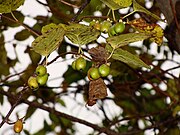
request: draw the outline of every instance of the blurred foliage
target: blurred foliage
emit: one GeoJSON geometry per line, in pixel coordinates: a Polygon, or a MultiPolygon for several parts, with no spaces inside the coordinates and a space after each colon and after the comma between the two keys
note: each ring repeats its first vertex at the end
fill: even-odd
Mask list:
{"type": "MultiPolygon", "coordinates": [[[[172,48],[168,48],[169,42],[174,41],[172,35],[169,41],[163,39],[163,45],[156,47],[152,41],[147,37],[151,36],[155,38],[149,30],[150,35],[146,35],[147,31],[141,30],[142,33],[131,33],[128,35],[129,31],[136,32],[128,23],[123,34],[117,36],[109,37],[107,41],[108,45],[101,41],[97,40],[99,35],[103,39],[106,35],[93,28],[77,23],[81,21],[88,23],[94,20],[101,22],[109,17],[115,23],[121,18],[129,13],[134,6],[130,4],[124,7],[131,5],[126,14],[122,14],[121,10],[114,10],[114,17],[111,13],[107,16],[109,10],[108,6],[100,1],[95,0],[91,0],[89,4],[85,7],[74,23],[68,24],[75,15],[75,8],[79,8],[87,0],[67,0],[63,1],[59,0],[48,0],[44,3],[37,0],[37,4],[46,7],[49,15],[38,15],[35,17],[26,16],[20,11],[12,11],[18,22],[14,18],[11,13],[5,13],[1,15],[0,33],[0,104],[4,106],[5,102],[4,98],[6,94],[9,103],[12,105],[16,102],[4,92],[12,94],[18,95],[22,87],[26,84],[29,77],[34,74],[37,65],[47,61],[41,61],[46,59],[39,54],[47,56],[54,50],[60,55],[48,64],[53,64],[60,56],[65,63],[68,59],[65,54],[71,54],[71,59],[78,57],[77,54],[83,50],[85,56],[93,43],[94,45],[103,47],[111,53],[113,52],[111,59],[103,58],[103,54],[99,53],[98,58],[91,55],[94,61],[90,61],[89,56],[87,56],[87,65],[84,71],[73,70],[72,66],[69,64],[66,71],[63,73],[62,78],[56,78],[58,82],[63,78],[62,83],[55,86],[49,85],[49,83],[45,86],[40,87],[38,91],[29,91],[25,93],[19,103],[20,104],[31,97],[34,97],[26,111],[25,120],[30,120],[31,116],[35,113],[38,107],[32,104],[35,103],[37,103],[55,108],[55,105],[68,109],[66,98],[70,97],[78,109],[79,106],[86,109],[86,104],[88,100],[88,94],[89,82],[87,78],[88,69],[92,66],[99,66],[98,64],[108,60],[111,68],[110,76],[103,78],[107,85],[109,91],[113,96],[98,100],[95,106],[102,112],[98,114],[89,107],[86,111],[98,116],[101,120],[101,126],[114,131],[119,135],[123,134],[142,135],[151,128],[154,134],[179,135],[180,133],[179,123],[180,119],[180,75],[171,73],[176,69],[180,72],[180,61],[174,58],[179,58],[178,50],[172,48]],[[21,46],[21,41],[25,41],[30,37],[34,37],[34,49],[31,45],[27,45],[24,53],[29,55],[31,63],[23,66],[27,67],[22,71],[15,70],[20,61],[18,55],[19,51],[16,47],[21,46]],[[15,33],[13,41],[9,41],[5,40],[5,32],[9,30],[22,27],[22,25],[26,26],[26,29],[21,29],[15,33]],[[114,110],[114,106],[123,110],[116,115],[109,117],[110,110],[114,110]],[[28,24],[22,24],[26,18],[31,18],[36,22],[31,28],[28,24]],[[175,67],[166,70],[162,68],[167,62],[171,62],[175,67]],[[10,48],[15,51],[16,55],[13,60],[8,54],[10,48]],[[84,101],[79,104],[78,96],[82,96],[84,101]],[[128,44],[143,39],[142,46],[141,43],[128,44]],[[64,38],[65,34],[71,42],[64,38]],[[100,16],[93,16],[99,12],[100,16]],[[79,46],[72,43],[80,43],[79,46]],[[109,110],[103,108],[108,106],[109,110]],[[49,24],[54,24],[51,28],[49,24]],[[138,123],[142,121],[142,126],[138,123]],[[12,43],[12,46],[7,46],[12,43]]],[[[59,117],[53,113],[49,113],[49,119],[51,122],[44,120],[44,126],[34,134],[23,128],[23,133],[27,135],[44,135],[50,133],[57,135],[71,135],[79,133],[74,123],[71,119],[63,117],[59,117]]],[[[153,11],[153,15],[145,10],[146,1],[140,0],[135,1],[139,3],[137,9],[137,3],[134,4],[137,11],[143,11],[136,13],[148,23],[148,27],[141,27],[147,29],[152,26],[156,26],[157,20],[153,19],[159,17],[163,7],[158,7],[156,1],[148,0],[153,5],[147,10],[153,11]],[[138,7],[141,5],[143,8],[138,7]]],[[[130,15],[122,21],[138,19],[134,15],[130,15]]],[[[168,37],[171,32],[167,32],[164,37],[168,37]]],[[[95,134],[99,131],[94,131],[88,134],[95,134]]],[[[102,0],[111,3],[110,0],[102,0]]],[[[167,7],[162,10],[165,11],[167,7]]],[[[56,68],[55,70],[61,70],[56,68]]]]}

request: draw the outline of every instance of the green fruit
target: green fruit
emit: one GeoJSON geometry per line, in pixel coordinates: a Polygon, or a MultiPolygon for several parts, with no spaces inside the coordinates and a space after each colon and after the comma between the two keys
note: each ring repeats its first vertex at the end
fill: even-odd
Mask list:
{"type": "Polygon", "coordinates": [[[103,64],[98,68],[100,69],[98,69],[101,77],[105,77],[109,75],[110,71],[110,67],[108,65],[104,64],[103,64]]]}
{"type": "Polygon", "coordinates": [[[45,75],[41,76],[37,76],[37,80],[38,84],[42,86],[43,85],[45,85],[48,79],[49,75],[46,73],[45,75]]]}
{"type": "Polygon", "coordinates": [[[96,23],[96,21],[94,20],[90,22],[89,25],[90,26],[94,26],[96,23]]]}
{"type": "Polygon", "coordinates": [[[31,76],[28,80],[28,86],[31,88],[29,89],[36,90],[40,87],[39,86],[37,80],[37,78],[33,76],[31,76]]]}
{"type": "Polygon", "coordinates": [[[108,31],[108,35],[110,36],[114,36],[117,35],[117,34],[114,29],[114,25],[110,27],[108,31]]]}
{"type": "Polygon", "coordinates": [[[106,33],[107,33],[109,29],[112,25],[110,21],[103,21],[101,24],[101,26],[100,31],[106,33]]]}
{"type": "Polygon", "coordinates": [[[72,67],[75,71],[76,70],[76,60],[72,62],[72,67]]]}
{"type": "Polygon", "coordinates": [[[83,57],[79,57],[76,61],[75,66],[76,70],[84,70],[86,67],[86,61],[83,57]]]}
{"type": "Polygon", "coordinates": [[[118,22],[120,23],[116,23],[114,26],[114,29],[117,34],[118,34],[122,33],[125,29],[125,24],[122,22],[118,22]]]}
{"type": "Polygon", "coordinates": [[[99,77],[100,79],[100,75],[98,69],[99,68],[90,68],[88,72],[89,76],[94,80],[98,79],[99,77]]]}
{"type": "Polygon", "coordinates": [[[35,72],[38,76],[42,76],[46,74],[47,72],[47,68],[46,67],[42,65],[38,65],[38,66],[35,71],[35,72]]]}

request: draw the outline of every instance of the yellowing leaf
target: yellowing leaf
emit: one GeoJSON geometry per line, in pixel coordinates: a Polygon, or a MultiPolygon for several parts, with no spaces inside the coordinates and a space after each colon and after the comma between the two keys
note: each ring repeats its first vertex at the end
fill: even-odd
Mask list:
{"type": "Polygon", "coordinates": [[[100,33],[99,31],[91,27],[81,24],[71,23],[70,25],[66,26],[66,33],[65,35],[72,43],[80,45],[84,45],[89,43],[95,40],[99,37],[100,33]]]}
{"type": "MultiPolygon", "coordinates": [[[[134,68],[138,68],[142,67],[149,68],[151,67],[146,64],[139,58],[135,55],[130,53],[130,52],[127,51],[120,48],[119,48],[117,49],[113,52],[113,53],[112,57],[113,59],[121,61],[134,68]]],[[[112,50],[113,50],[111,46],[107,45],[106,44],[106,49],[110,52],[112,52],[112,50]]]]}
{"type": "Polygon", "coordinates": [[[14,10],[15,10],[22,5],[23,5],[23,4],[25,0],[3,0],[0,4],[0,13],[9,13],[14,10]]]}
{"type": "Polygon", "coordinates": [[[128,22],[128,24],[129,24],[138,31],[142,33],[147,33],[145,34],[151,35],[150,37],[150,41],[151,40],[159,45],[161,45],[163,41],[163,39],[164,33],[162,28],[157,24],[152,24],[146,23],[146,21],[141,18],[137,18],[139,19],[136,19],[132,21],[128,22]]]}
{"type": "Polygon", "coordinates": [[[107,39],[106,41],[115,49],[119,47],[121,47],[129,44],[130,43],[138,41],[144,40],[150,37],[151,36],[145,33],[129,33],[127,34],[122,34],[118,36],[114,36],[107,38],[107,39]]]}
{"type": "Polygon", "coordinates": [[[40,36],[35,39],[32,44],[32,46],[33,50],[41,55],[46,56],[50,54],[52,52],[58,48],[63,39],[65,32],[64,28],[62,28],[59,24],[57,28],[53,28],[49,31],[46,31],[46,33],[44,33],[40,36]]]}
{"type": "Polygon", "coordinates": [[[104,4],[108,6],[110,9],[115,10],[128,7],[132,4],[132,0],[101,0],[104,4]]]}

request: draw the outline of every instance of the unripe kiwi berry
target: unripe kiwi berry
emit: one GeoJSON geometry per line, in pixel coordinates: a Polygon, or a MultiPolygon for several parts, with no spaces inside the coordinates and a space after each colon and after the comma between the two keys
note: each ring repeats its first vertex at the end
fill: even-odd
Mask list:
{"type": "Polygon", "coordinates": [[[118,34],[122,33],[125,29],[125,24],[123,22],[119,22],[115,24],[114,27],[115,32],[118,34]]]}
{"type": "Polygon", "coordinates": [[[88,76],[91,78],[89,79],[95,80],[99,78],[100,78],[100,74],[99,73],[98,68],[93,67],[88,70],[88,76]]]}
{"type": "Polygon", "coordinates": [[[49,75],[47,72],[45,75],[41,76],[37,76],[37,81],[39,85],[45,85],[47,82],[49,75]]]}
{"type": "Polygon", "coordinates": [[[76,61],[75,64],[75,69],[79,71],[80,70],[84,70],[86,67],[86,61],[83,57],[79,57],[76,61]]]}
{"type": "Polygon", "coordinates": [[[106,33],[107,33],[109,29],[112,25],[111,22],[106,20],[107,21],[103,21],[101,24],[101,26],[100,31],[106,33]]]}
{"type": "Polygon", "coordinates": [[[72,63],[72,67],[75,71],[76,69],[76,61],[75,59],[72,63]]]}
{"type": "Polygon", "coordinates": [[[35,71],[35,72],[38,76],[42,76],[46,74],[47,72],[47,68],[46,67],[42,65],[38,65],[38,66],[35,71]]]}
{"type": "Polygon", "coordinates": [[[98,69],[99,72],[101,77],[105,77],[109,75],[110,71],[110,67],[106,64],[102,64],[98,69]]]}
{"type": "Polygon", "coordinates": [[[23,127],[23,121],[20,119],[19,119],[15,122],[14,127],[15,134],[16,133],[20,133],[22,131],[23,127]]]}
{"type": "Polygon", "coordinates": [[[39,86],[37,80],[37,78],[33,76],[31,76],[28,80],[28,86],[31,88],[29,89],[36,90],[40,87],[39,86]]]}
{"type": "Polygon", "coordinates": [[[114,25],[110,27],[108,31],[108,33],[109,37],[114,36],[118,35],[117,34],[114,29],[114,25]]]}

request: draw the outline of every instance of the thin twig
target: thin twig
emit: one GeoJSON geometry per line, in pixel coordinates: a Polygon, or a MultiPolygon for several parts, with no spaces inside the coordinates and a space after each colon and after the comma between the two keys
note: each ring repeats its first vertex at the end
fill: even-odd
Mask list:
{"type": "Polygon", "coordinates": [[[71,20],[73,22],[75,22],[77,18],[88,4],[89,4],[91,0],[85,0],[85,1],[81,6],[78,11],[71,20]]]}
{"type": "Polygon", "coordinates": [[[23,99],[19,100],[19,96],[16,96],[10,93],[3,90],[1,90],[0,93],[9,97],[10,99],[11,97],[14,101],[18,100],[22,102],[31,106],[32,107],[38,108],[46,111],[59,117],[62,117],[70,120],[74,122],[78,122],[79,123],[90,127],[93,128],[93,129],[103,133],[105,133],[109,135],[122,135],[118,133],[115,133],[117,132],[111,130],[104,127],[99,127],[98,125],[94,124],[93,124],[85,120],[83,120],[78,118],[64,113],[56,110],[54,108],[48,107],[42,104],[35,102],[31,102],[26,99],[23,99]]]}
{"type": "Polygon", "coordinates": [[[74,5],[63,0],[59,0],[60,2],[71,7],[75,8],[79,8],[79,6],[75,5],[74,5]]]}
{"type": "Polygon", "coordinates": [[[0,129],[6,121],[8,121],[9,118],[11,114],[15,108],[19,103],[22,99],[22,97],[29,89],[29,87],[25,86],[16,98],[16,100],[14,100],[15,102],[12,106],[11,108],[5,117],[0,124],[0,129]]]}
{"type": "Polygon", "coordinates": [[[176,14],[176,11],[173,4],[172,0],[168,0],[170,1],[170,4],[174,18],[178,31],[179,35],[180,33],[180,29],[179,25],[176,14]]]}
{"type": "Polygon", "coordinates": [[[89,16],[84,16],[79,19],[78,21],[81,21],[86,18],[99,19],[103,19],[104,20],[110,18],[107,16],[99,16],[87,15],[89,16]]]}
{"type": "Polygon", "coordinates": [[[6,16],[2,14],[2,17],[8,20],[16,23],[20,25],[21,26],[22,26],[26,29],[33,34],[37,36],[41,35],[39,34],[33,30],[28,26],[20,22],[16,19],[15,18],[13,19],[6,16]],[[14,21],[14,19],[15,19],[15,20],[14,21]]]}
{"type": "MultiPolygon", "coordinates": [[[[49,65],[51,64],[61,57],[65,55],[70,54],[78,55],[78,52],[66,52],[64,53],[63,53],[59,55],[49,62],[46,64],[49,65]]],[[[81,54],[82,56],[90,60],[92,59],[87,56],[83,54],[81,54]]]]}

